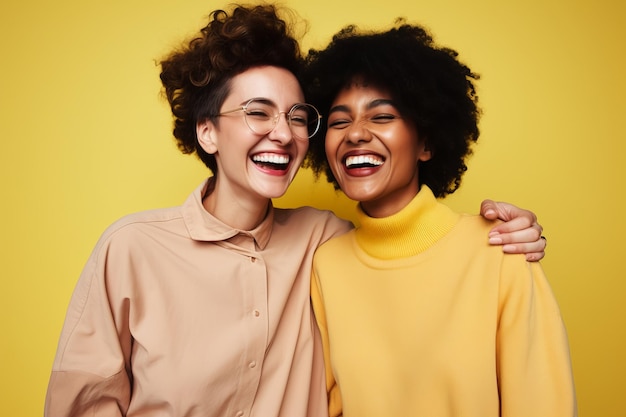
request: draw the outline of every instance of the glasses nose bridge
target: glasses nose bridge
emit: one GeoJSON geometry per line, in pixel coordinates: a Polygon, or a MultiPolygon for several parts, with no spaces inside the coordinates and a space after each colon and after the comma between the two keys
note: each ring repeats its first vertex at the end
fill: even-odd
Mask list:
{"type": "Polygon", "coordinates": [[[315,135],[318,130],[320,125],[321,117],[315,107],[309,104],[297,104],[287,111],[279,111],[277,106],[273,103],[263,103],[258,109],[251,105],[259,99],[251,99],[247,104],[237,109],[220,113],[219,116],[229,113],[243,110],[245,122],[250,130],[256,134],[263,135],[267,134],[278,128],[279,121],[281,113],[285,115],[285,125],[290,131],[293,136],[302,139],[309,139],[315,135]],[[307,114],[297,114],[294,120],[294,112],[299,109],[303,109],[307,114]],[[306,132],[301,130],[306,128],[306,132]]]}
{"type": "Polygon", "coordinates": [[[272,123],[271,129],[268,125],[269,130],[268,134],[272,135],[276,138],[282,138],[279,140],[287,142],[291,140],[295,136],[291,125],[290,118],[291,111],[278,111],[276,108],[275,114],[271,117],[272,123]],[[279,128],[279,120],[281,114],[285,114],[285,125],[279,128]]]}

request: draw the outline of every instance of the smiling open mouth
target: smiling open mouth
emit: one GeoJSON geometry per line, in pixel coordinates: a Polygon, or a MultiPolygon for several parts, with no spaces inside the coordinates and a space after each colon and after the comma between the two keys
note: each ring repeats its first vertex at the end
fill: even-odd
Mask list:
{"type": "Polygon", "coordinates": [[[289,155],[268,153],[262,153],[251,156],[252,161],[257,165],[266,168],[274,170],[286,170],[289,165],[290,159],[289,155]]]}
{"type": "Polygon", "coordinates": [[[355,168],[367,168],[380,166],[384,163],[384,159],[374,155],[359,155],[357,156],[350,156],[345,159],[345,166],[350,169],[355,168]]]}

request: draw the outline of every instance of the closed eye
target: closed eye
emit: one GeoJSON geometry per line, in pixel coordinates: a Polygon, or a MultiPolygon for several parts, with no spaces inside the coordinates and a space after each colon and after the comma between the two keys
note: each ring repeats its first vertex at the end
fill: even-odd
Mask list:
{"type": "Polygon", "coordinates": [[[271,115],[267,112],[263,110],[257,109],[249,109],[246,111],[246,115],[250,117],[259,119],[263,120],[267,120],[271,118],[271,115]]]}
{"type": "Polygon", "coordinates": [[[393,114],[392,114],[380,113],[382,114],[377,114],[370,118],[370,121],[374,123],[381,124],[388,123],[398,118],[399,117],[393,114]]]}
{"type": "Polygon", "coordinates": [[[292,115],[290,119],[291,123],[295,126],[302,127],[307,126],[307,120],[306,116],[292,115]]]}
{"type": "Polygon", "coordinates": [[[329,121],[328,126],[329,128],[338,129],[343,129],[349,126],[351,122],[349,120],[345,119],[339,119],[335,120],[329,121]]]}

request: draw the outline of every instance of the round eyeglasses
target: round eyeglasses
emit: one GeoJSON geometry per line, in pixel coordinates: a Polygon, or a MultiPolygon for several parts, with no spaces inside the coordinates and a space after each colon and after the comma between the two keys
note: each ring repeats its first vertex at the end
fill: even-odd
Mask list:
{"type": "Polygon", "coordinates": [[[243,111],[245,121],[250,130],[256,134],[263,135],[270,133],[275,127],[281,114],[285,114],[286,119],[293,135],[300,139],[309,139],[315,135],[319,129],[321,121],[321,116],[314,106],[306,103],[300,103],[293,105],[288,112],[279,111],[276,105],[270,100],[259,98],[253,98],[240,107],[222,112],[215,116],[221,116],[239,111],[243,111]]]}

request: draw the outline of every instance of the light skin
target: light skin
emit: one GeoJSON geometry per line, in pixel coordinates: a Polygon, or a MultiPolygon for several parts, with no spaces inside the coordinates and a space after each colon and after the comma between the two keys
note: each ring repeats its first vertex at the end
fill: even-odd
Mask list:
{"type": "MultiPolygon", "coordinates": [[[[260,224],[266,215],[270,199],[282,196],[287,190],[302,163],[308,149],[308,139],[294,138],[285,116],[281,114],[274,129],[265,135],[256,134],[249,129],[244,120],[244,112],[233,112],[220,117],[216,123],[209,120],[199,123],[197,127],[198,141],[205,151],[216,156],[219,173],[216,178],[215,190],[204,200],[204,205],[207,210],[225,223],[243,230],[251,230],[260,224]],[[271,157],[288,162],[283,166],[269,165],[257,162],[271,157]]],[[[274,67],[256,67],[233,77],[231,92],[223,104],[221,111],[227,111],[241,106],[251,98],[264,98],[274,103],[280,111],[287,112],[295,104],[304,102],[304,97],[297,80],[293,74],[285,69],[274,67]]]]}
{"type": "MultiPolygon", "coordinates": [[[[245,123],[243,112],[238,111],[221,115],[216,121],[206,120],[200,121],[196,127],[199,143],[206,152],[215,155],[219,173],[216,177],[215,189],[202,201],[206,210],[224,223],[241,230],[252,230],[262,222],[266,215],[270,200],[281,196],[286,192],[304,159],[309,144],[308,140],[295,137],[292,133],[285,115],[281,113],[274,129],[263,136],[252,132],[245,123]],[[277,157],[288,162],[282,166],[263,164],[258,161],[268,157],[277,157]]],[[[273,103],[280,112],[288,112],[294,104],[304,102],[304,96],[296,78],[291,72],[278,67],[265,66],[252,68],[234,77],[231,81],[231,90],[219,112],[227,112],[243,105],[251,98],[263,98],[273,103]]],[[[533,213],[504,203],[498,203],[488,200],[481,206],[482,214],[489,218],[499,217],[504,220],[515,220],[498,226],[493,244],[505,244],[504,250],[514,253],[527,253],[527,257],[543,258],[544,242],[537,240],[541,231],[533,213]]],[[[372,201],[370,209],[374,210],[383,201],[372,201]]]]}
{"type": "Polygon", "coordinates": [[[537,219],[534,213],[519,208],[506,203],[499,202],[497,203],[492,200],[483,200],[480,212],[483,217],[492,220],[501,219],[507,223],[502,223],[491,229],[489,236],[489,243],[495,245],[503,245],[502,248],[505,253],[525,253],[527,261],[538,261],[544,257],[547,241],[541,238],[543,230],[542,226],[538,224],[537,219]],[[525,212],[526,216],[520,216],[520,210],[525,212]],[[513,243],[515,242],[529,242],[527,243],[513,243]]]}

